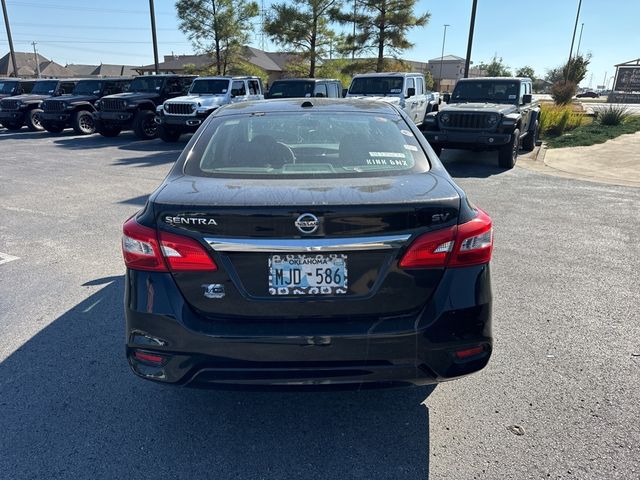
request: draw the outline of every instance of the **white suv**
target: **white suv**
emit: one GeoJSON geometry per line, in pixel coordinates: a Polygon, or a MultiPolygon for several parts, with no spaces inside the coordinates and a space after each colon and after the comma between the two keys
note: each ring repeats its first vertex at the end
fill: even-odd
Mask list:
{"type": "Polygon", "coordinates": [[[374,73],[362,74],[354,76],[346,95],[347,98],[370,97],[379,97],[379,99],[396,105],[400,108],[413,120],[416,125],[420,126],[424,121],[430,99],[426,95],[425,81],[423,75],[419,73],[393,72],[385,72],[383,73],[374,73]]]}
{"type": "Polygon", "coordinates": [[[170,99],[157,108],[158,135],[164,142],[176,142],[182,134],[196,131],[205,118],[221,106],[233,103],[264,99],[262,83],[259,77],[251,77],[247,76],[239,77],[220,76],[218,77],[201,77],[194,80],[187,95],[170,99]]]}

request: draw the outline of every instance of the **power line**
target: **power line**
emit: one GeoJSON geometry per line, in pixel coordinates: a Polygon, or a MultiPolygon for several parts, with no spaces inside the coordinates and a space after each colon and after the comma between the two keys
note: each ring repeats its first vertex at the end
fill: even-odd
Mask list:
{"type": "MultiPolygon", "coordinates": [[[[107,30],[124,30],[139,31],[143,30],[147,31],[151,28],[142,26],[138,27],[121,27],[117,26],[95,25],[82,25],[60,24],[32,23],[12,22],[13,26],[44,28],[60,28],[65,29],[72,28],[76,30],[87,29],[96,30],[94,29],[107,30]]],[[[175,28],[156,28],[160,31],[175,31],[175,28]]]]}
{"type": "MultiPolygon", "coordinates": [[[[148,15],[148,11],[120,9],[107,9],[64,4],[62,5],[56,2],[55,4],[47,4],[30,2],[18,1],[14,0],[7,3],[13,6],[21,6],[50,9],[70,11],[69,10],[77,11],[82,10],[80,11],[94,12],[104,14],[112,13],[141,14],[148,15]]],[[[174,13],[164,12],[159,12],[158,15],[174,15],[174,13]]]]}

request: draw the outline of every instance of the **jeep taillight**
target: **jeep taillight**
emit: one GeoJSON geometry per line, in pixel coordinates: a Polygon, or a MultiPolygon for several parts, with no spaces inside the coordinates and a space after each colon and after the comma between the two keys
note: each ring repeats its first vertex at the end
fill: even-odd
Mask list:
{"type": "Polygon", "coordinates": [[[493,245],[493,234],[491,218],[483,210],[478,209],[476,217],[470,221],[456,226],[427,233],[420,236],[413,241],[399,262],[401,268],[455,267],[468,266],[487,263],[491,260],[493,245]]]}

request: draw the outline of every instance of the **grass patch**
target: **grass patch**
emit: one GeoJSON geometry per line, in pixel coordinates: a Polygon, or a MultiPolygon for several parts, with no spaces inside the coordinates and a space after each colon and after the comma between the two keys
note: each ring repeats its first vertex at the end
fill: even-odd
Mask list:
{"type": "Polygon", "coordinates": [[[545,135],[544,139],[549,148],[558,148],[580,146],[588,146],[603,143],[610,139],[612,139],[624,134],[631,134],[640,131],[640,116],[630,116],[623,122],[618,125],[602,125],[601,123],[594,121],[582,125],[561,135],[545,135]]]}

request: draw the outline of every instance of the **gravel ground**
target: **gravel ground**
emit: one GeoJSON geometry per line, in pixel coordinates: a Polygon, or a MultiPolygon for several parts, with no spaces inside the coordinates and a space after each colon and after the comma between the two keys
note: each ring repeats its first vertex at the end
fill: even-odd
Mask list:
{"type": "Polygon", "coordinates": [[[601,185],[545,175],[518,168],[505,172],[496,167],[495,155],[446,151],[442,158],[456,180],[494,218],[496,243],[493,267],[495,353],[487,369],[474,376],[430,388],[331,393],[228,392],[167,388],[137,379],[128,370],[123,353],[123,270],[119,246],[120,224],[143,204],[147,195],[160,182],[183,145],[136,141],[129,133],[115,139],[0,131],[0,473],[4,479],[137,478],[147,474],[157,479],[281,479],[285,478],[440,479],[640,479],[640,304],[639,189],[601,185]]]}

